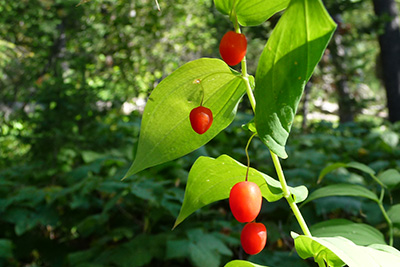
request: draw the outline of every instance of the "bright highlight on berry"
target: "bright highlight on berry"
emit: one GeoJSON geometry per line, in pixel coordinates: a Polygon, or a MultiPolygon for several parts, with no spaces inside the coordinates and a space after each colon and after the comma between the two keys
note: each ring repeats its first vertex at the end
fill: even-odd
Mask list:
{"type": "Polygon", "coordinates": [[[210,127],[213,121],[213,116],[211,110],[205,107],[201,106],[195,108],[190,112],[190,116],[189,116],[191,124],[192,127],[195,132],[199,134],[204,134],[210,127]]]}
{"type": "Polygon", "coordinates": [[[265,246],[267,238],[267,234],[266,227],[261,223],[257,223],[253,222],[245,225],[241,233],[241,244],[243,248],[246,253],[252,255],[257,254],[263,250],[265,246]]]}
{"type": "Polygon", "coordinates": [[[258,215],[261,209],[262,200],[262,196],[261,191],[257,184],[248,181],[244,181],[238,183],[233,186],[230,192],[229,201],[231,211],[235,218],[240,222],[250,222],[254,220],[258,215]]]}
{"type": "Polygon", "coordinates": [[[245,35],[232,31],[228,31],[223,37],[220,42],[219,50],[222,58],[228,65],[233,66],[239,64],[246,54],[247,48],[247,41],[245,35]]]}

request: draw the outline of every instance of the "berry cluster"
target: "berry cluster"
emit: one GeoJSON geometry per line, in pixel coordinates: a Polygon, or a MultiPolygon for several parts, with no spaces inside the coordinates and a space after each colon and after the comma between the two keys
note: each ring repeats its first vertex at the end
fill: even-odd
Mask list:
{"type": "Polygon", "coordinates": [[[257,184],[247,181],[236,183],[231,189],[229,199],[230,208],[233,215],[239,222],[247,223],[242,230],[241,235],[241,243],[245,253],[253,255],[259,253],[265,246],[267,238],[267,234],[266,227],[261,223],[254,222],[261,209],[262,199],[261,191],[257,184]]]}

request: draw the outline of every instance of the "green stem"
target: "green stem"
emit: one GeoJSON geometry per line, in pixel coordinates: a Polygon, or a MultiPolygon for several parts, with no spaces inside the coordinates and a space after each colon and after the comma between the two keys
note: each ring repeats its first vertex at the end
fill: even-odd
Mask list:
{"type": "Polygon", "coordinates": [[[277,155],[271,151],[270,152],[271,156],[281,185],[284,196],[293,212],[305,236],[312,236],[310,231],[297,205],[288,188],[284,174],[277,155]]]}
{"type": "MultiPolygon", "coordinates": [[[[310,231],[297,205],[288,188],[278,157],[271,151],[270,151],[274,164],[276,170],[281,184],[285,199],[286,199],[296,218],[305,236],[312,236],[310,231]]],[[[247,73],[247,69],[246,58],[244,57],[241,63],[242,71],[242,77],[245,82],[246,90],[248,97],[254,113],[256,109],[256,101],[251,88],[249,80],[249,76],[247,73]]],[[[240,27],[234,24],[236,32],[240,33],[240,27]]]]}
{"type": "Polygon", "coordinates": [[[245,180],[246,181],[248,180],[248,176],[250,165],[250,160],[248,152],[248,148],[250,144],[252,139],[253,139],[256,134],[255,132],[249,139],[247,144],[245,148],[245,151],[247,159],[247,168],[245,180]]]}
{"type": "Polygon", "coordinates": [[[381,211],[388,225],[389,229],[389,245],[392,246],[393,246],[393,224],[386,211],[383,205],[384,188],[381,189],[381,195],[378,204],[381,211]]]}

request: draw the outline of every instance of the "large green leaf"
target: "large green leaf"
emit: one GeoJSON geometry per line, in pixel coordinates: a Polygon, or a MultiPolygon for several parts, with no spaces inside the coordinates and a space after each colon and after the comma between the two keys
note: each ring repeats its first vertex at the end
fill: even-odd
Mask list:
{"type": "Polygon", "coordinates": [[[335,196],[345,196],[362,197],[370,199],[378,203],[379,200],[376,194],[366,188],[362,186],[350,184],[335,184],[333,185],[329,185],[318,189],[311,193],[307,200],[301,205],[303,205],[313,200],[324,197],[335,196]]]}
{"type": "Polygon", "coordinates": [[[264,266],[253,263],[248,261],[240,260],[234,260],[229,262],[223,267],[267,267],[269,266],[264,266]]]}
{"type": "Polygon", "coordinates": [[[245,92],[244,83],[240,76],[234,74],[228,66],[222,60],[203,58],[187,63],[174,72],[160,83],[151,94],[145,108],[142,121],[136,158],[124,178],[134,174],[144,169],[178,158],[196,149],[205,144],[231,123],[236,113],[237,104],[245,92]],[[200,79],[205,92],[203,105],[212,111],[214,119],[210,129],[203,135],[196,134],[191,127],[189,116],[191,110],[200,105],[202,94],[201,86],[194,81],[200,79]]]}
{"type": "Polygon", "coordinates": [[[366,267],[397,266],[400,261],[400,257],[398,251],[394,249],[385,249],[389,246],[379,245],[378,247],[375,245],[367,247],[357,245],[345,238],[341,237],[309,237],[292,233],[292,237],[294,238],[296,250],[300,257],[304,259],[314,257],[315,261],[322,263],[323,260],[330,266],[334,267],[339,266],[343,266],[346,264],[350,267],[366,267]]]}
{"type": "Polygon", "coordinates": [[[400,225],[400,204],[399,204],[392,206],[387,212],[389,217],[393,223],[398,224],[400,225]]]}
{"type": "MultiPolygon", "coordinates": [[[[197,209],[209,204],[229,197],[230,189],[237,183],[245,180],[247,167],[243,165],[226,155],[222,155],[216,159],[205,157],[198,158],[192,167],[190,171],[186,188],[183,204],[175,223],[174,228],[197,209]]],[[[271,177],[250,167],[248,180],[254,182],[259,185],[264,198],[271,202],[276,201],[283,197],[283,192],[280,183],[271,177]]],[[[307,188],[303,186],[293,188],[289,187],[290,192],[294,195],[296,201],[301,202],[306,198],[308,193],[307,188]]]]}
{"type": "Polygon", "coordinates": [[[323,6],[320,0],[292,0],[274,30],[260,58],[256,74],[255,96],[257,103],[255,117],[257,131],[262,141],[276,154],[283,159],[287,157],[285,146],[304,87],[321,57],[334,31],[336,26],[323,6]]]}
{"type": "Polygon", "coordinates": [[[318,237],[328,237],[341,236],[350,240],[358,245],[384,244],[386,244],[384,236],[380,231],[373,227],[369,225],[361,223],[355,223],[351,221],[344,219],[334,219],[318,223],[309,228],[313,236],[318,237]]]}
{"type": "Polygon", "coordinates": [[[236,13],[239,24],[246,26],[255,26],[261,24],[273,15],[278,12],[286,8],[291,0],[214,0],[217,9],[223,14],[230,15],[233,8],[235,13],[236,13]]]}

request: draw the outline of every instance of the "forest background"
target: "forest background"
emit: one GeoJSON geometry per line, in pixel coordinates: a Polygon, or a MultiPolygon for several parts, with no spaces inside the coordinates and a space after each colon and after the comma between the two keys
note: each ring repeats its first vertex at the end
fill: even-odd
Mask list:
{"type": "MultiPolygon", "coordinates": [[[[121,182],[135,155],[142,113],[149,94],[160,81],[186,62],[202,57],[219,57],[218,44],[224,33],[232,28],[229,19],[216,11],[212,0],[174,1],[160,1],[161,12],[157,10],[156,2],[149,0],[93,0],[79,5],[79,0],[30,0],[12,1],[0,0],[0,266],[136,266],[220,266],[232,259],[247,259],[240,247],[239,239],[241,226],[231,215],[227,201],[221,201],[196,212],[177,228],[171,231],[181,206],[190,165],[201,155],[214,157],[225,154],[246,163],[245,146],[249,135],[240,127],[251,119],[250,106],[243,100],[234,122],[207,145],[180,159],[149,169],[121,182]]],[[[358,161],[381,173],[390,168],[400,170],[400,98],[400,58],[399,3],[389,1],[325,0],[325,6],[339,26],[307,87],[287,145],[289,159],[281,161],[289,184],[293,186],[305,184],[311,192],[322,186],[316,182],[321,170],[332,163],[358,161]],[[391,13],[384,15],[386,6],[391,13]]],[[[313,266],[311,262],[303,261],[294,253],[290,230],[299,228],[285,202],[264,203],[259,219],[266,224],[268,231],[267,247],[263,252],[249,259],[256,263],[274,266],[313,266]]],[[[342,218],[365,223],[385,232],[387,226],[382,215],[372,202],[361,198],[329,197],[302,206],[301,210],[310,226],[325,219],[342,218]]],[[[279,13],[260,26],[243,29],[249,43],[247,57],[249,73],[254,74],[258,58],[272,29],[280,18],[279,13]]],[[[359,171],[340,168],[323,179],[324,185],[346,182],[374,188],[369,176],[359,171]]],[[[268,152],[256,138],[250,146],[249,152],[255,167],[268,173],[275,173],[268,152]]],[[[399,202],[399,185],[391,189],[391,196],[384,200],[387,204],[399,202]]],[[[400,225],[395,225],[395,247],[400,249],[400,225]]]]}

